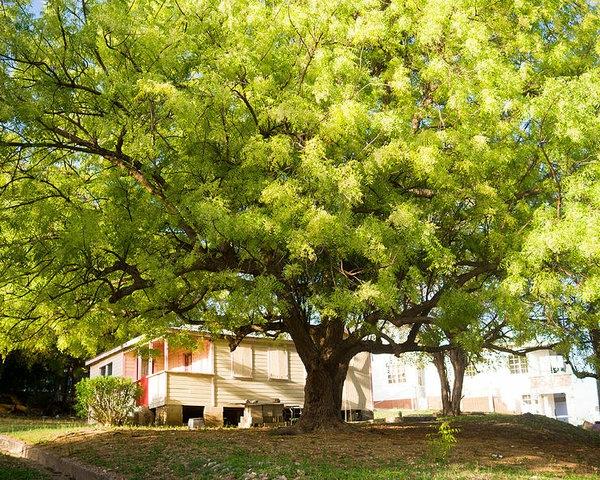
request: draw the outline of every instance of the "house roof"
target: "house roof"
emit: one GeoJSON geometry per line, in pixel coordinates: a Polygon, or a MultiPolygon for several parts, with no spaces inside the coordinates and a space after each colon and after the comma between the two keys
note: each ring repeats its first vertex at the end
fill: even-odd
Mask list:
{"type": "MultiPolygon", "coordinates": [[[[85,365],[88,366],[97,363],[110,356],[134,346],[145,338],[144,336],[140,335],[110,350],[101,353],[85,362],[85,365]]],[[[212,336],[211,332],[196,325],[185,325],[177,327],[173,327],[173,330],[186,330],[198,334],[212,336]]],[[[273,340],[273,339],[259,333],[254,332],[247,335],[245,338],[250,338],[256,340],[273,340]]],[[[281,341],[292,342],[291,338],[287,335],[281,335],[278,340],[281,341]]],[[[227,335],[234,335],[235,332],[223,330],[220,334],[227,335]]]]}
{"type": "Polygon", "coordinates": [[[131,347],[137,343],[142,340],[143,336],[138,336],[110,350],[103,352],[89,360],[88,359],[85,363],[86,366],[90,366],[90,365],[98,362],[107,357],[131,347]]]}

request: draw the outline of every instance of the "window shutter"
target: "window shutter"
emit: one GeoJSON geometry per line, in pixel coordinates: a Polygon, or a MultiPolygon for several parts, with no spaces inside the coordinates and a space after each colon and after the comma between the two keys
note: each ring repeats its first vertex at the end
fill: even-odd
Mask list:
{"type": "Polygon", "coordinates": [[[274,379],[283,379],[287,380],[289,377],[289,365],[288,354],[287,350],[283,349],[271,349],[268,351],[269,373],[269,378],[274,379]]]}
{"type": "Polygon", "coordinates": [[[234,377],[247,378],[252,378],[253,370],[253,356],[252,347],[239,345],[232,353],[232,369],[234,377]]]}

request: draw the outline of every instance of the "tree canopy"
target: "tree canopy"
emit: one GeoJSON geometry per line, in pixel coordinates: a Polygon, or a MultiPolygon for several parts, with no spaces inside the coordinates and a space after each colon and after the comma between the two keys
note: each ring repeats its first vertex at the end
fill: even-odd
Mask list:
{"type": "MultiPolygon", "coordinates": [[[[562,191],[561,206],[562,212],[558,216],[553,208],[540,208],[536,213],[531,231],[527,235],[522,253],[517,256],[511,266],[505,286],[509,292],[522,297],[536,314],[538,318],[529,328],[538,334],[555,339],[558,343],[557,348],[565,355],[577,376],[600,378],[600,204],[598,200],[600,182],[597,155],[590,150],[587,158],[581,159],[582,167],[574,174],[561,177],[562,191]]],[[[597,143],[598,125],[594,133],[586,132],[591,144],[597,143]]],[[[581,124],[589,128],[593,125],[589,121],[581,124]]],[[[600,99],[596,94],[596,110],[600,99]]]]}
{"type": "MultiPolygon", "coordinates": [[[[310,414],[334,412],[349,361],[357,352],[392,353],[429,348],[418,341],[421,328],[462,309],[487,280],[503,281],[522,255],[527,236],[545,215],[566,216],[565,182],[597,161],[599,16],[594,2],[488,2],[473,0],[424,1],[257,1],[253,0],[95,1],[49,0],[39,16],[17,1],[3,1],[0,20],[1,294],[0,342],[5,349],[22,341],[50,342],[79,353],[97,350],[106,338],[123,339],[139,332],[154,334],[181,323],[201,322],[210,329],[236,331],[236,342],[252,331],[290,334],[308,371],[306,400],[310,414]],[[400,333],[397,339],[386,334],[390,327],[400,333]]],[[[494,310],[510,313],[515,325],[530,317],[518,290],[499,290],[494,310]]]]}

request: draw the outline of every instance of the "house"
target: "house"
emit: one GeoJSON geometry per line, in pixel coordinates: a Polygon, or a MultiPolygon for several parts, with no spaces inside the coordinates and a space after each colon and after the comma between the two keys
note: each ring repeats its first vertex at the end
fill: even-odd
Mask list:
{"type": "MultiPolygon", "coordinates": [[[[594,379],[578,379],[561,356],[550,350],[539,350],[520,356],[504,354],[494,354],[483,364],[468,367],[465,375],[461,407],[464,412],[532,413],[544,415],[578,425],[586,421],[600,421],[598,385],[594,379]]],[[[406,356],[398,358],[391,355],[379,355],[372,358],[374,403],[375,407],[380,409],[441,410],[440,383],[437,371],[431,362],[406,356]]]]}
{"type": "MultiPolygon", "coordinates": [[[[109,375],[126,377],[138,382],[142,387],[143,393],[140,405],[149,408],[159,424],[182,425],[190,418],[203,417],[207,425],[237,425],[244,412],[244,405],[249,401],[282,403],[287,407],[303,407],[304,398],[305,370],[292,341],[280,339],[276,340],[255,336],[246,337],[232,353],[226,340],[199,333],[194,333],[195,348],[186,349],[170,346],[167,339],[161,338],[146,343],[139,337],[101,354],[86,362],[91,378],[103,375],[109,375]],[[150,347],[154,355],[139,355],[143,347],[150,347]]],[[[351,362],[344,388],[342,409],[347,418],[371,418],[373,407],[371,384],[371,361],[370,354],[358,354],[351,362]]]]}

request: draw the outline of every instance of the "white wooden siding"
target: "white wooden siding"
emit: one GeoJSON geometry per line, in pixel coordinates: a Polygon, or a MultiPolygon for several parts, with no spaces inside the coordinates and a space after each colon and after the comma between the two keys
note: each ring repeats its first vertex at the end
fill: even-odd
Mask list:
{"type": "Polygon", "coordinates": [[[373,403],[371,387],[371,359],[370,354],[363,352],[355,356],[351,361],[344,386],[344,392],[342,408],[344,410],[354,409],[367,410],[373,410],[373,403]]]}
{"type": "Polygon", "coordinates": [[[148,404],[151,408],[154,407],[166,404],[168,399],[167,380],[167,371],[147,376],[148,404]]]}
{"type": "Polygon", "coordinates": [[[186,372],[212,374],[214,369],[213,364],[212,342],[205,339],[198,339],[198,348],[190,352],[189,350],[179,348],[175,349],[169,349],[168,362],[168,370],[178,372],[186,372]],[[191,353],[192,357],[191,365],[186,367],[184,363],[184,355],[187,353],[191,353]]]}
{"type": "Polygon", "coordinates": [[[101,361],[97,363],[90,366],[90,378],[100,376],[100,371],[101,367],[105,366],[112,362],[112,376],[124,376],[123,363],[123,359],[124,357],[122,352],[119,352],[105,358],[101,361]]]}
{"type": "Polygon", "coordinates": [[[247,339],[242,342],[241,346],[252,346],[253,356],[253,369],[252,378],[237,378],[233,375],[231,358],[229,348],[225,341],[215,341],[215,371],[216,401],[217,405],[243,403],[247,399],[263,401],[271,401],[276,398],[286,405],[302,405],[304,400],[304,390],[305,372],[299,357],[295,352],[290,355],[289,374],[289,380],[281,380],[269,379],[268,358],[269,349],[273,347],[273,342],[268,340],[264,341],[252,339],[247,339]]]}
{"type": "Polygon", "coordinates": [[[213,386],[213,380],[212,375],[184,372],[168,372],[168,403],[193,406],[212,406],[213,386]]]}
{"type": "Polygon", "coordinates": [[[137,380],[137,357],[134,351],[123,352],[123,371],[122,376],[129,378],[133,380],[137,380]]]}

